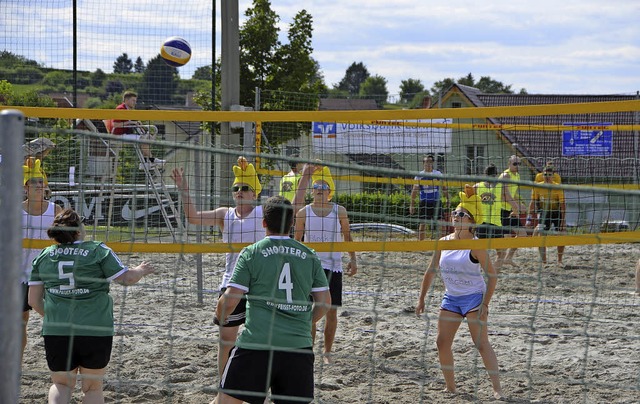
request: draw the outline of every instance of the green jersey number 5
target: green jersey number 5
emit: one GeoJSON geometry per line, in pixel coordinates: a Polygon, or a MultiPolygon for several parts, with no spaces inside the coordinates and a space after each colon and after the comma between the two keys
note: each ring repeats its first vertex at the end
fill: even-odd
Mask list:
{"type": "Polygon", "coordinates": [[[67,279],[70,285],[60,285],[60,290],[70,290],[75,289],[75,282],[74,275],[73,271],[74,261],[60,261],[58,264],[59,279],[62,280],[67,279]],[[69,271],[65,272],[65,267],[69,271]]]}

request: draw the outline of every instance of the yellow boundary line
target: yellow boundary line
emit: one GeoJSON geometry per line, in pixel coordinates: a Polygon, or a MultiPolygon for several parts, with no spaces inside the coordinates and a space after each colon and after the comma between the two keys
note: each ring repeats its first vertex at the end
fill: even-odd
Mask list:
{"type": "MultiPolygon", "coordinates": [[[[435,241],[419,241],[415,240],[393,241],[348,242],[330,243],[309,243],[305,245],[319,252],[348,251],[412,252],[442,250],[463,249],[491,249],[524,248],[583,245],[633,243],[640,243],[640,230],[631,232],[607,233],[536,237],[525,237],[498,239],[435,241]]],[[[238,252],[249,243],[217,243],[200,244],[190,243],[186,244],[172,243],[142,243],[108,242],[108,246],[115,251],[121,253],[182,253],[186,254],[238,252]]],[[[23,248],[44,248],[52,245],[50,240],[23,239],[23,248]]]]}

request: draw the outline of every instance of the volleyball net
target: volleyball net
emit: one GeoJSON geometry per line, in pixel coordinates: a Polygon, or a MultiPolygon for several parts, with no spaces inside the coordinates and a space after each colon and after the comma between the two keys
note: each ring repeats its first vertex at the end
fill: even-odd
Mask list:
{"type": "MultiPolygon", "coordinates": [[[[339,326],[337,354],[361,383],[335,382],[332,368],[318,367],[318,379],[346,392],[358,385],[366,403],[391,394],[390,385],[407,383],[406,395],[418,401],[435,397],[432,387],[439,373],[433,350],[436,313],[432,310],[418,325],[412,312],[423,273],[434,250],[465,248],[518,248],[517,266],[502,270],[492,308],[492,335],[507,385],[521,385],[523,399],[546,397],[540,392],[560,388],[585,402],[597,401],[614,392],[623,400],[638,393],[638,374],[613,372],[604,377],[601,368],[611,368],[622,353],[638,368],[633,352],[639,343],[640,329],[629,322],[640,304],[633,294],[633,265],[638,257],[640,201],[637,146],[640,123],[627,119],[640,111],[640,101],[564,105],[389,111],[312,111],[244,112],[128,111],[16,107],[28,117],[39,117],[38,123],[26,128],[26,141],[45,136],[57,145],[43,162],[51,190],[51,200],[88,217],[87,237],[103,241],[133,262],[141,257],[151,257],[168,271],[126,291],[116,291],[121,331],[130,336],[151,336],[170,345],[155,358],[167,363],[163,378],[137,378],[123,371],[129,354],[125,346],[116,349],[114,389],[128,397],[124,386],[134,384],[175,394],[211,392],[211,381],[195,376],[181,382],[172,368],[182,360],[175,354],[205,344],[207,334],[216,332],[210,324],[191,324],[178,312],[193,304],[197,294],[209,308],[214,304],[224,262],[223,253],[240,250],[246,244],[224,243],[217,228],[188,224],[173,234],[160,214],[162,201],[156,199],[133,151],[136,144],[149,144],[153,153],[168,162],[160,173],[182,216],[182,200],[169,175],[174,168],[183,168],[193,196],[202,211],[235,204],[231,197],[232,165],[243,155],[256,166],[264,190],[258,201],[279,193],[280,178],[289,171],[290,163],[320,163],[330,167],[336,187],[335,202],[347,207],[354,242],[310,243],[318,251],[357,251],[360,273],[344,285],[344,310],[350,318],[339,326]],[[518,186],[522,204],[529,205],[534,188],[543,193],[561,189],[565,195],[567,228],[564,233],[510,238],[443,242],[437,238],[451,229],[446,213],[457,206],[457,194],[468,184],[495,180],[507,186],[518,186]],[[433,185],[434,180],[442,187],[442,217],[430,219],[427,240],[419,241],[416,234],[423,219],[408,213],[413,185],[433,185]],[[593,155],[555,153],[551,159],[563,182],[537,185],[533,180],[550,159],[547,148],[523,148],[526,141],[562,146],[565,139],[593,155]],[[156,139],[127,140],[105,133],[102,120],[126,118],[159,128],[156,139]],[[167,316],[168,324],[160,324],[152,317],[126,321],[137,298],[172,306],[169,314],[150,309],[151,316],[167,316]],[[537,247],[566,246],[566,269],[542,267],[537,247]],[[513,154],[520,158],[519,180],[499,180],[484,175],[483,168],[492,162],[502,173],[513,154]],[[402,342],[417,347],[417,359],[394,341],[395,327],[384,319],[394,317],[419,330],[402,342]],[[441,175],[418,180],[424,155],[432,154],[441,175]],[[589,351],[591,346],[622,340],[620,350],[606,357],[589,351]],[[288,129],[300,135],[280,144],[276,138],[288,129]],[[499,123],[514,117],[525,117],[533,123],[499,123]],[[190,254],[205,254],[198,271],[190,254]],[[215,134],[201,130],[203,122],[214,122],[215,134]],[[539,343],[555,354],[554,361],[540,352],[539,343]],[[507,353],[514,341],[520,341],[523,349],[507,353]],[[352,350],[345,347],[351,338],[360,341],[352,350]],[[229,134],[217,132],[228,122],[229,134]],[[520,145],[507,142],[516,136],[520,145]]],[[[463,379],[473,380],[478,395],[487,388],[478,358],[469,352],[459,364],[463,379]]],[[[443,288],[437,284],[428,296],[428,305],[435,307],[443,288]]],[[[41,248],[50,242],[25,239],[24,248],[41,248]]],[[[332,386],[319,390],[319,397],[330,397],[332,386]]],[[[200,357],[191,360],[211,369],[200,357]]],[[[547,254],[553,261],[554,247],[547,254]]]]}

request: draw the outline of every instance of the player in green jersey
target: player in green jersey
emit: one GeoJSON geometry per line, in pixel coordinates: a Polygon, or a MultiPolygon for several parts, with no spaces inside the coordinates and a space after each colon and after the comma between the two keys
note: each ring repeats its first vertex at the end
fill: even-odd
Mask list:
{"type": "Polygon", "coordinates": [[[267,237],[242,250],[226,290],[220,298],[216,310],[217,318],[226,320],[244,294],[248,297],[245,328],[238,338],[227,363],[221,379],[218,403],[263,403],[269,389],[276,403],[312,402],[314,386],[313,375],[312,325],[324,316],[331,304],[328,283],[320,262],[314,251],[288,236],[293,220],[293,207],[287,199],[281,196],[275,196],[268,199],[263,206],[264,217],[263,222],[267,237]]]}
{"type": "Polygon", "coordinates": [[[103,403],[102,379],[110,358],[114,332],[113,317],[113,302],[109,294],[109,283],[114,280],[122,285],[133,285],[146,275],[153,273],[154,269],[147,261],[134,268],[127,268],[112,250],[99,241],[83,241],[85,230],[80,216],[72,209],[65,209],[55,217],[52,225],[47,231],[48,236],[58,243],[45,249],[34,260],[29,285],[29,303],[33,309],[44,317],[42,330],[47,362],[51,371],[52,385],[49,391],[49,403],[69,403],[76,383],[76,374],[80,374],[82,382],[83,403],[103,403]]]}

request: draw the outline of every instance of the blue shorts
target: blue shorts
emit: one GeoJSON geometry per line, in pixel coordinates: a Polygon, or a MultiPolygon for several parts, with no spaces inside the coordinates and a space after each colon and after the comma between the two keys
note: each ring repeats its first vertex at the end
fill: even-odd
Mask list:
{"type": "Polygon", "coordinates": [[[451,312],[459,314],[464,317],[471,312],[479,310],[483,299],[483,293],[479,293],[459,296],[452,296],[445,293],[441,305],[441,309],[451,312]]]}

